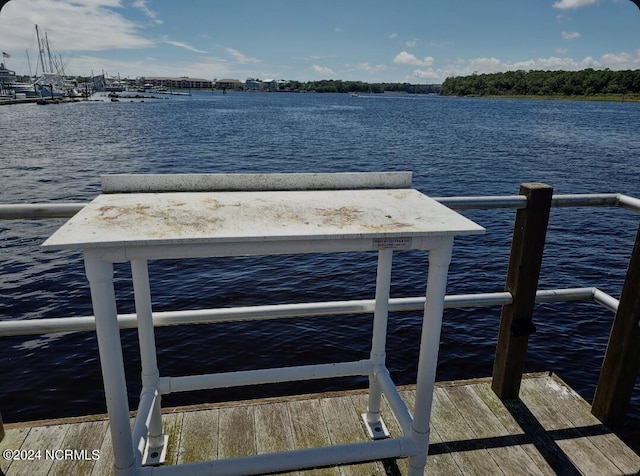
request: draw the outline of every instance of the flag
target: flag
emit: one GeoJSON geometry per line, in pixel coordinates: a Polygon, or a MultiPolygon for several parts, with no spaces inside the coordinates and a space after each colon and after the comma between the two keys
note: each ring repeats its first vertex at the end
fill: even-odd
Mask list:
{"type": "Polygon", "coordinates": [[[11,55],[5,52],[2,53],[3,58],[11,58],[11,55]]]}

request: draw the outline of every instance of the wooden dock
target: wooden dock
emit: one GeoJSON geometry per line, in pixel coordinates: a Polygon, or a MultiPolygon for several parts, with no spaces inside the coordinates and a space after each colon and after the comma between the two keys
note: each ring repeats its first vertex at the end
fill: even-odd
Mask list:
{"type": "MultiPolygon", "coordinates": [[[[534,475],[612,475],[637,474],[640,470],[640,457],[592,415],[588,404],[555,375],[529,374],[523,379],[519,399],[502,402],[495,396],[489,379],[437,383],[431,421],[431,440],[426,474],[459,475],[529,474],[534,475]]],[[[170,437],[166,465],[360,441],[368,439],[360,414],[366,410],[367,399],[365,390],[357,391],[283,397],[241,402],[231,402],[163,410],[165,431],[170,437]]],[[[43,422],[6,424],[6,437],[0,444],[0,450],[21,450],[26,457],[29,451],[42,451],[33,461],[9,461],[0,458],[0,472],[6,476],[65,475],[109,475],[112,468],[111,444],[106,415],[43,422]],[[65,453],[64,450],[75,450],[77,454],[65,453]]],[[[406,475],[407,460],[399,459],[289,473],[309,475],[406,475]]],[[[400,434],[397,423],[387,410],[386,424],[393,437],[400,434]]],[[[414,391],[409,385],[400,391],[410,409],[413,405],[414,391]]]]}

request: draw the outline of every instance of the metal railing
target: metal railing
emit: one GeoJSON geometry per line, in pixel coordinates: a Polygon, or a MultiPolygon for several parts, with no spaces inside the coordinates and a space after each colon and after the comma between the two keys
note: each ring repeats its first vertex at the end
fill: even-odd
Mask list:
{"type": "MultiPolygon", "coordinates": [[[[307,303],[180,311],[153,312],[154,326],[164,326],[281,318],[374,313],[374,300],[352,300],[312,303],[307,303]]],[[[95,331],[95,318],[91,316],[0,321],[0,337],[64,332],[95,331]]],[[[84,207],[84,203],[41,203],[37,204],[0,204],[0,219],[42,219],[69,218],[84,207]]],[[[570,195],[553,195],[552,207],[614,206],[640,213],[640,199],[621,194],[574,194],[570,195]]],[[[618,300],[595,287],[537,290],[536,303],[544,303],[564,301],[590,301],[598,303],[616,313],[618,300]]],[[[527,199],[522,195],[507,196],[443,197],[432,197],[437,201],[455,210],[511,208],[518,209],[526,207],[527,199]]],[[[483,307],[508,305],[513,301],[510,292],[496,292],[445,296],[445,308],[483,307]]],[[[390,298],[389,310],[394,312],[405,311],[418,311],[424,308],[425,297],[390,298]]],[[[118,323],[123,329],[136,327],[136,314],[123,314],[118,316],[118,323]]]]}
{"type": "MultiPolygon", "coordinates": [[[[212,309],[153,312],[153,322],[155,327],[253,320],[264,320],[285,318],[374,313],[375,300],[332,301],[313,303],[285,304],[212,309]]],[[[78,317],[46,318],[40,319],[8,321],[0,321],[0,336],[10,336],[44,334],[63,332],[95,331],[95,318],[91,316],[78,317]]],[[[543,303],[577,301],[594,301],[615,312],[618,305],[618,300],[594,287],[544,290],[537,291],[536,302],[543,303]]],[[[508,292],[450,295],[445,297],[444,309],[474,307],[484,307],[508,305],[512,303],[512,295],[508,292]]],[[[420,311],[424,309],[425,297],[409,297],[389,299],[389,312],[420,311]]],[[[136,314],[118,314],[118,322],[121,329],[137,328],[136,314]]]]}

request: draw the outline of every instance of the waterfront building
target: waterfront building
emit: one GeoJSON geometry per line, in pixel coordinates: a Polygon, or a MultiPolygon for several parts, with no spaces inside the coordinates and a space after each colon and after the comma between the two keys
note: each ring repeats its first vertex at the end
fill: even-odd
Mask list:
{"type": "Polygon", "coordinates": [[[15,72],[6,68],[4,63],[0,63],[0,95],[8,95],[9,91],[11,87],[16,81],[16,76],[15,72]]]}
{"type": "Polygon", "coordinates": [[[249,91],[279,91],[285,89],[288,84],[288,82],[284,80],[267,79],[261,80],[260,79],[248,78],[245,82],[244,90],[249,91]]]}
{"type": "Polygon", "coordinates": [[[220,89],[243,90],[243,83],[236,79],[220,79],[215,82],[214,86],[216,89],[220,89]]]}
{"type": "Polygon", "coordinates": [[[245,82],[245,87],[244,87],[246,91],[258,91],[262,90],[263,86],[263,84],[261,80],[252,78],[248,78],[245,82]]]}
{"type": "Polygon", "coordinates": [[[214,86],[212,80],[197,78],[191,78],[184,76],[186,77],[147,77],[141,78],[141,81],[146,84],[150,84],[156,87],[163,87],[173,89],[210,89],[214,86]]]}

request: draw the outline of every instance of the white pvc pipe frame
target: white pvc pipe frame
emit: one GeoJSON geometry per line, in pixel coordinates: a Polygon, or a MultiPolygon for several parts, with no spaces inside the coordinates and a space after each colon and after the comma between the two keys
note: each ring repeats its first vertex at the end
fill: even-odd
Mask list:
{"type": "MultiPolygon", "coordinates": [[[[430,428],[429,427],[447,277],[453,244],[453,236],[431,237],[421,245],[429,251],[429,260],[426,295],[423,305],[423,318],[416,388],[416,405],[409,429],[407,417],[409,413],[395,387],[390,380],[385,364],[385,353],[392,258],[393,250],[379,250],[371,355],[370,360],[237,372],[160,378],[158,373],[146,258],[148,252],[129,250],[135,294],[136,314],[141,357],[143,388],[133,431],[129,427],[129,410],[115,299],[112,262],[105,260],[103,250],[99,252],[85,250],[84,259],[94,307],[97,338],[114,453],[114,472],[120,476],[150,473],[156,468],[144,465],[150,448],[163,448],[167,438],[163,435],[160,408],[160,394],[181,391],[359,375],[370,377],[369,403],[365,420],[369,426],[381,426],[380,409],[382,392],[390,395],[392,411],[399,410],[398,418],[402,423],[403,435],[399,438],[347,445],[330,446],[313,450],[295,450],[287,453],[287,458],[279,454],[233,459],[229,462],[212,461],[190,465],[169,467],[172,474],[196,474],[217,470],[224,474],[250,475],[394,457],[408,457],[410,476],[422,475],[427,459],[430,428]]],[[[334,245],[336,251],[366,246],[357,240],[334,245]]],[[[167,249],[169,259],[185,251],[180,245],[167,249]]]]}

